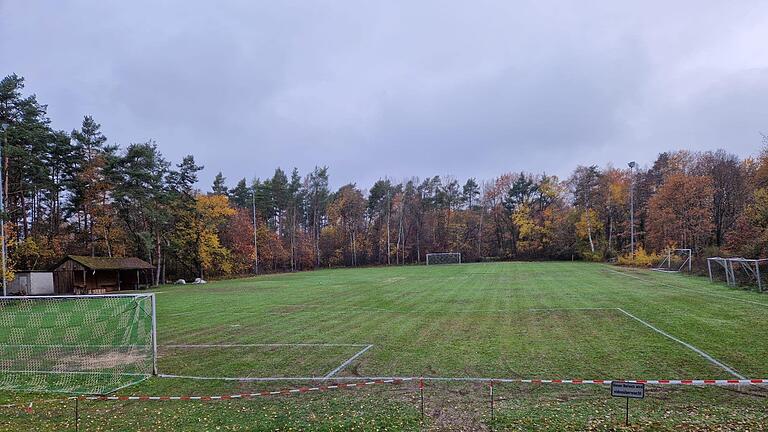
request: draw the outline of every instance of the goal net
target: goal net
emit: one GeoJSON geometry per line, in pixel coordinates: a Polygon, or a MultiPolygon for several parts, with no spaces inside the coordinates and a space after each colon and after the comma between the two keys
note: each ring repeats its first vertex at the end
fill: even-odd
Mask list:
{"type": "Polygon", "coordinates": [[[461,264],[461,253],[427,253],[426,256],[426,265],[449,264],[461,264]]]}
{"type": "Polygon", "coordinates": [[[0,297],[0,389],[35,392],[61,392],[81,394],[106,394],[141,381],[156,372],[155,294],[135,295],[51,296],[27,297],[0,297]]]}
{"type": "Polygon", "coordinates": [[[666,252],[662,261],[654,270],[665,272],[677,272],[686,271],[691,272],[692,266],[692,250],[684,248],[669,248],[664,252],[666,252]]]}
{"type": "Polygon", "coordinates": [[[709,257],[707,260],[708,271],[710,281],[713,282],[717,276],[718,269],[722,269],[724,274],[726,283],[732,287],[742,286],[746,287],[753,286],[759,291],[764,291],[768,289],[768,259],[748,259],[740,257],[732,257],[728,258],[718,257],[709,257]]]}

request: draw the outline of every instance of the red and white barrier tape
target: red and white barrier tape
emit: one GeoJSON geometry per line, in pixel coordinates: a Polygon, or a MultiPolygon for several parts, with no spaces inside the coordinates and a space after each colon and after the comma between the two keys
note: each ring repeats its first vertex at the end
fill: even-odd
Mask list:
{"type": "MultiPolygon", "coordinates": [[[[207,401],[241,399],[306,393],[348,388],[358,388],[381,384],[399,384],[403,382],[418,380],[421,389],[424,385],[424,381],[432,380],[428,377],[421,378],[411,377],[392,379],[380,379],[353,383],[339,383],[330,385],[311,387],[303,387],[273,391],[267,391],[216,396],[81,396],[80,400],[111,401],[164,401],[168,400],[187,401],[207,401]]],[[[669,380],[662,379],[658,380],[621,380],[621,382],[646,384],[651,385],[690,385],[694,386],[711,385],[717,386],[736,385],[768,385],[768,379],[746,379],[742,380],[734,379],[669,380]]],[[[548,379],[491,379],[490,382],[495,383],[553,384],[587,384],[608,385],[617,380],[548,379]]]]}
{"type": "Polygon", "coordinates": [[[413,380],[413,378],[404,378],[400,379],[392,379],[376,380],[352,383],[339,383],[335,384],[311,387],[303,387],[273,391],[266,391],[251,393],[242,393],[229,395],[213,396],[88,396],[72,397],[82,400],[109,401],[205,401],[222,400],[243,399],[282,395],[297,394],[312,392],[317,392],[347,388],[357,388],[380,384],[399,384],[403,382],[413,380]]]}
{"type": "MultiPolygon", "coordinates": [[[[401,377],[403,378],[379,379],[359,382],[339,383],[310,387],[302,387],[272,391],[266,391],[213,396],[74,396],[66,399],[72,400],[76,399],[91,401],[207,401],[230,400],[258,398],[272,396],[299,394],[349,388],[359,388],[382,384],[398,384],[411,381],[418,381],[420,390],[424,388],[424,381],[438,381],[461,380],[456,378],[451,379],[435,377],[401,377]]],[[[641,383],[651,385],[675,385],[708,386],[752,385],[768,385],[768,379],[709,379],[669,380],[665,379],[649,380],[558,379],[500,379],[474,379],[470,382],[541,384],[609,385],[613,382],[641,383]]],[[[1,408],[19,407],[23,406],[31,412],[32,403],[28,404],[12,404],[0,406],[1,408]]],[[[465,379],[460,381],[469,381],[465,379]]]]}
{"type": "Polygon", "coordinates": [[[497,382],[514,382],[521,383],[544,384],[550,383],[559,384],[610,384],[615,381],[617,382],[636,383],[654,385],[748,385],[755,385],[768,384],[768,379],[728,379],[674,380],[601,380],[561,379],[544,380],[534,379],[506,380],[491,380],[497,382]]]}

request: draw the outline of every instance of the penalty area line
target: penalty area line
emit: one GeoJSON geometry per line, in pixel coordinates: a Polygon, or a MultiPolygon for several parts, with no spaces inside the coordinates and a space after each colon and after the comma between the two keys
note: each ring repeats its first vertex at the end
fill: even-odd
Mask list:
{"type": "Polygon", "coordinates": [[[374,346],[375,345],[367,345],[366,347],[359,351],[340,365],[334,369],[324,376],[324,379],[329,379],[341,371],[345,368],[355,360],[374,346]]]}
{"type": "Polygon", "coordinates": [[[244,348],[267,347],[371,347],[372,345],[363,344],[325,343],[256,343],[254,344],[177,344],[161,345],[160,348],[186,348],[190,349],[201,348],[244,348]]]}
{"type": "Polygon", "coordinates": [[[722,369],[736,378],[743,380],[748,379],[738,373],[735,369],[723,363],[702,350],[664,331],[619,307],[608,308],[596,307],[587,307],[581,308],[578,307],[574,308],[551,308],[529,309],[529,311],[538,311],[542,312],[553,311],[579,311],[602,310],[615,310],[653,330],[655,332],[671,340],[680,344],[696,353],[712,364],[722,369]]]}
{"type": "Polygon", "coordinates": [[[732,368],[726,365],[700,349],[686,342],[681,340],[643,320],[628,312],[621,308],[615,308],[617,310],[663,336],[680,344],[693,351],[714,365],[715,365],[737,378],[741,380],[747,379],[732,368]]]}
{"type": "Polygon", "coordinates": [[[581,311],[604,310],[615,310],[615,307],[575,307],[571,308],[567,307],[563,307],[561,308],[529,308],[528,311],[535,312],[544,312],[553,311],[551,312],[560,311],[581,311]]]}

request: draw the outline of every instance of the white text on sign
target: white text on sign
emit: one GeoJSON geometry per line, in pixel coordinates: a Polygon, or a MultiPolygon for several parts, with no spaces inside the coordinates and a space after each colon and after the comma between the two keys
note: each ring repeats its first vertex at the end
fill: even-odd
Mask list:
{"type": "Polygon", "coordinates": [[[645,385],[641,383],[617,382],[612,382],[611,387],[611,394],[613,397],[617,397],[636,398],[640,399],[644,398],[644,391],[645,385]]]}

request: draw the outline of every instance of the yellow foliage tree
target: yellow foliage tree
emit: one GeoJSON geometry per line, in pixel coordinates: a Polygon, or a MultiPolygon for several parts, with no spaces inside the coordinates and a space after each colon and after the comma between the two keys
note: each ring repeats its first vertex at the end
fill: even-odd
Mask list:
{"type": "Polygon", "coordinates": [[[228,198],[223,195],[199,195],[196,199],[195,205],[196,215],[194,235],[196,235],[196,252],[201,275],[209,273],[218,274],[229,274],[232,270],[232,264],[230,258],[230,251],[222,246],[219,235],[220,228],[226,223],[228,218],[235,214],[235,210],[229,206],[228,198]]]}
{"type": "Polygon", "coordinates": [[[602,256],[601,251],[596,247],[597,237],[602,231],[604,226],[599,217],[597,212],[593,209],[589,208],[582,212],[579,220],[575,225],[577,237],[583,241],[588,241],[589,245],[589,250],[582,251],[582,255],[589,260],[601,260],[602,256]]]}
{"type": "Polygon", "coordinates": [[[518,253],[527,254],[534,254],[540,251],[543,247],[543,238],[547,230],[543,227],[539,225],[532,215],[532,210],[529,205],[523,204],[518,207],[512,215],[513,222],[518,229],[519,235],[519,239],[517,245],[518,253]]]}

